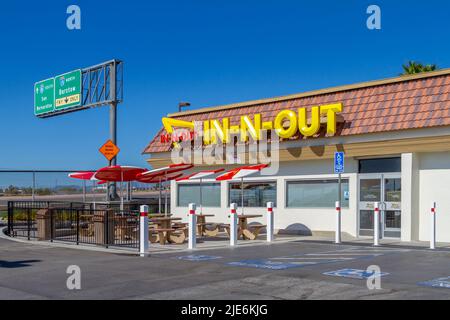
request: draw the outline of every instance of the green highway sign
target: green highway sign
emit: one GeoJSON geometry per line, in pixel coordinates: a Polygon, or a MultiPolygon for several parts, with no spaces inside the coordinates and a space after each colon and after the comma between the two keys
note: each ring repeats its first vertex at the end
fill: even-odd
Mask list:
{"type": "Polygon", "coordinates": [[[61,110],[72,107],[81,105],[81,70],[74,70],[76,71],[69,72],[54,78],[55,86],[54,96],[55,106],[55,111],[61,110]]]}
{"type": "Polygon", "coordinates": [[[54,77],[49,79],[45,80],[35,83],[34,88],[34,109],[35,115],[40,115],[48,113],[54,111],[54,77]]]}

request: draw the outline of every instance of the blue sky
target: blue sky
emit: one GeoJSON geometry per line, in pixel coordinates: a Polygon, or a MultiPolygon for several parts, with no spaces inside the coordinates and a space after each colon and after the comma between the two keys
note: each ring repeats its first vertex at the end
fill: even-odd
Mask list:
{"type": "Polygon", "coordinates": [[[1,117],[0,126],[0,169],[95,169],[107,163],[97,149],[108,139],[108,107],[103,107],[47,119],[37,119],[33,113],[33,83],[74,69],[90,66],[114,58],[124,60],[124,101],[119,107],[118,124],[119,164],[146,166],[142,150],[161,126],[160,117],[176,110],[178,101],[188,101],[196,108],[300,92],[326,87],[394,76],[401,72],[401,65],[411,59],[450,68],[449,18],[450,2],[437,0],[419,1],[323,1],[263,1],[232,0],[228,1],[197,0],[183,1],[72,1],[4,1],[0,6],[0,24],[2,73],[0,77],[1,117]],[[366,8],[371,4],[380,5],[382,12],[382,31],[371,31],[366,28],[366,8]],[[82,30],[71,31],[66,28],[66,7],[75,3],[81,7],[82,30]]]}

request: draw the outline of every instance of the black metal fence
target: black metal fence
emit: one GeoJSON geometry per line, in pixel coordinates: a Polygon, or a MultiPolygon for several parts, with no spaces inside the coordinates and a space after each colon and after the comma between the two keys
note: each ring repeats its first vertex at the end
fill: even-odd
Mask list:
{"type": "Polygon", "coordinates": [[[8,223],[7,234],[12,237],[19,237],[36,240],[63,241],[76,243],[98,245],[106,247],[117,246],[135,248],[139,248],[139,212],[131,210],[119,210],[114,208],[98,209],[93,209],[92,205],[81,203],[48,202],[42,201],[33,202],[21,201],[10,201],[8,205],[8,223]]]}

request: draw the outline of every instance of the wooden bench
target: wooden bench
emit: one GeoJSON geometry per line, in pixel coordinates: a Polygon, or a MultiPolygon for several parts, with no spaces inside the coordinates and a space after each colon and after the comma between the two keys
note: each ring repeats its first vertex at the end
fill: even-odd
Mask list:
{"type": "Polygon", "coordinates": [[[218,224],[218,228],[220,229],[224,229],[228,235],[229,237],[230,235],[230,224],[226,224],[222,223],[223,224],[218,224]]]}
{"type": "Polygon", "coordinates": [[[150,234],[149,237],[151,242],[154,243],[158,241],[159,241],[160,244],[163,245],[167,242],[168,242],[169,238],[168,234],[171,235],[169,234],[177,229],[171,228],[153,228],[148,230],[150,234]],[[157,234],[157,237],[152,235],[155,233],[157,234]]]}
{"type": "Polygon", "coordinates": [[[266,225],[248,225],[246,230],[245,228],[242,233],[245,237],[251,240],[255,240],[259,234],[261,230],[262,229],[266,227],[266,225]]]}
{"type": "Polygon", "coordinates": [[[206,236],[210,236],[212,237],[217,236],[220,230],[220,224],[214,223],[205,223],[204,230],[204,232],[206,236]]]}
{"type": "Polygon", "coordinates": [[[176,244],[180,244],[184,243],[187,238],[188,234],[188,227],[177,227],[174,232],[170,232],[169,238],[168,241],[176,244]]]}

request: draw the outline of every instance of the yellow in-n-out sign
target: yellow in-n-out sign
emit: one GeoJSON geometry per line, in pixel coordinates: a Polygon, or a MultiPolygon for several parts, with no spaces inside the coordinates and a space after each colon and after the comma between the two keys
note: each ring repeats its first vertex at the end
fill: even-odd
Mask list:
{"type": "MultiPolygon", "coordinates": [[[[336,122],[337,114],[343,111],[343,103],[336,103],[318,106],[313,106],[310,110],[310,116],[308,119],[306,108],[298,108],[296,111],[292,110],[283,110],[278,113],[272,121],[262,121],[262,114],[253,114],[253,121],[250,116],[245,115],[240,117],[240,123],[232,125],[229,118],[204,120],[202,123],[203,127],[203,144],[215,144],[219,142],[226,143],[230,143],[232,134],[239,134],[241,142],[246,142],[250,136],[253,140],[261,140],[263,130],[274,130],[277,135],[281,138],[287,139],[299,134],[306,137],[310,137],[318,134],[321,126],[321,117],[326,118],[326,133],[330,136],[336,134],[336,122]]],[[[190,140],[197,136],[199,132],[194,132],[195,121],[188,121],[170,118],[163,118],[162,121],[168,135],[161,135],[161,142],[174,142],[190,140]],[[174,127],[182,128],[186,128],[190,130],[190,134],[178,137],[174,127]]]]}

